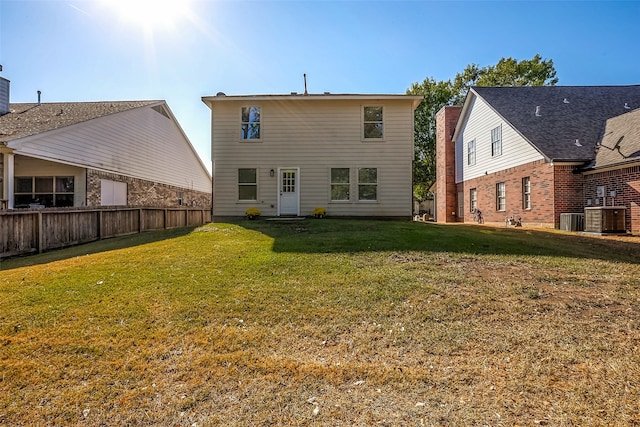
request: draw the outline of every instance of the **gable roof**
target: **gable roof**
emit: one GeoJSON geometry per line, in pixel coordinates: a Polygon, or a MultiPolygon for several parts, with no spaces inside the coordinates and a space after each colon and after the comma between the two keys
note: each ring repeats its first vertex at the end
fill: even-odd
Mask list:
{"type": "Polygon", "coordinates": [[[0,116],[0,144],[49,131],[132,109],[150,105],[163,103],[163,101],[120,101],[118,102],[78,102],[56,103],[16,103],[10,104],[9,113],[0,116]]]}
{"type": "MultiPolygon", "coordinates": [[[[471,87],[463,108],[462,117],[466,114],[469,107],[475,96],[481,98],[544,156],[550,160],[563,161],[591,161],[595,156],[595,146],[602,139],[606,120],[629,111],[625,106],[632,108],[640,107],[640,84],[630,86],[552,86],[520,87],[471,87]]],[[[456,130],[456,137],[460,126],[463,120],[459,120],[456,130]]]]}
{"type": "Polygon", "coordinates": [[[640,108],[631,112],[612,118],[607,121],[603,138],[601,144],[598,146],[595,161],[591,168],[598,169],[608,167],[625,165],[629,163],[635,163],[640,162],[640,108]]]}

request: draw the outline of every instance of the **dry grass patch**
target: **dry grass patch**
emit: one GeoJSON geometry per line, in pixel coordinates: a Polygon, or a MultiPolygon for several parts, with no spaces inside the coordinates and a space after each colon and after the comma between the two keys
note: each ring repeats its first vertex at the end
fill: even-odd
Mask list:
{"type": "Polygon", "coordinates": [[[296,225],[267,223],[213,224],[174,238],[24,267],[27,259],[3,262],[0,287],[0,425],[335,425],[639,425],[640,339],[640,270],[636,240],[622,242],[524,230],[440,226],[409,223],[321,220],[296,225]]]}

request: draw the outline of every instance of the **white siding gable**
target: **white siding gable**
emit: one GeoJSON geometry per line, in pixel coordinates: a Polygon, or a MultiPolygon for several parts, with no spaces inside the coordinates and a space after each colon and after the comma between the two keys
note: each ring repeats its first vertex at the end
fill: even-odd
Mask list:
{"type": "Polygon", "coordinates": [[[208,173],[188,140],[175,120],[154,110],[151,105],[118,113],[17,140],[12,142],[17,154],[115,173],[165,184],[207,192],[211,192],[211,181],[208,173]]]}
{"type": "Polygon", "coordinates": [[[482,99],[474,96],[469,105],[457,138],[455,142],[456,158],[456,183],[482,176],[513,167],[544,159],[542,155],[512,127],[506,122],[482,99]],[[492,156],[491,130],[499,126],[502,128],[502,155],[492,156]],[[475,139],[475,153],[476,158],[475,165],[468,165],[467,156],[467,143],[475,139]]]}

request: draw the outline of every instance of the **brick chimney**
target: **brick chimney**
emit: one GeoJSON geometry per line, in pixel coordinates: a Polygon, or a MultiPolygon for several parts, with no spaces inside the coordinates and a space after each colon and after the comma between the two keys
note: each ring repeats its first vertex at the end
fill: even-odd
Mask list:
{"type": "Polygon", "coordinates": [[[445,106],[436,113],[436,203],[436,222],[456,222],[457,202],[457,188],[455,180],[456,171],[455,158],[455,143],[452,139],[454,130],[461,113],[462,107],[456,106],[445,106]]]}

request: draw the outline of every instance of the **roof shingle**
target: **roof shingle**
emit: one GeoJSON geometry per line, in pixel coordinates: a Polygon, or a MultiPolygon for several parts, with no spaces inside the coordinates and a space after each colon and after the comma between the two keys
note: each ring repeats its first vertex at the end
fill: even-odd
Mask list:
{"type": "Polygon", "coordinates": [[[640,84],[630,86],[547,86],[525,87],[473,87],[471,90],[484,100],[544,155],[552,160],[577,161],[588,161],[594,159],[596,144],[602,139],[606,120],[630,111],[624,106],[635,108],[640,107],[640,84]]]}
{"type": "Polygon", "coordinates": [[[10,112],[0,116],[0,143],[6,143],[10,141],[72,125],[93,119],[128,110],[158,103],[163,101],[115,101],[113,102],[80,102],[58,103],[18,103],[10,104],[10,112]]]}

